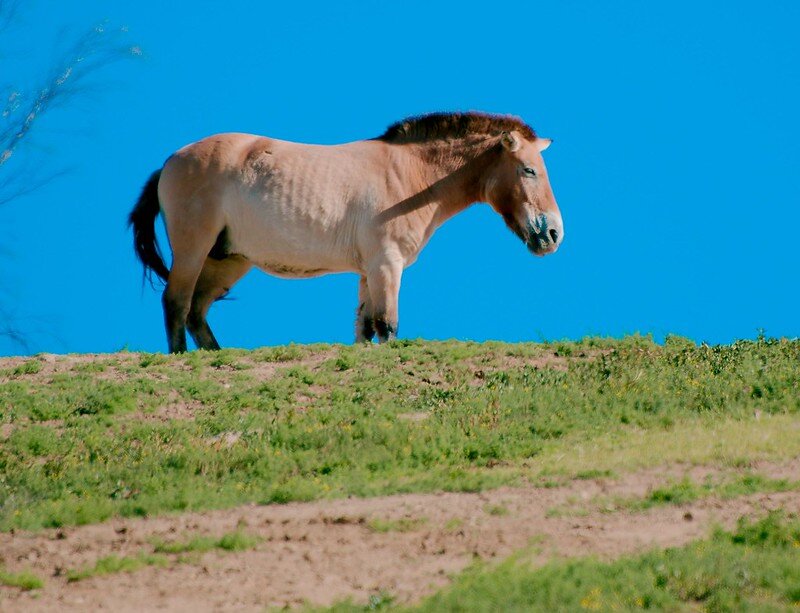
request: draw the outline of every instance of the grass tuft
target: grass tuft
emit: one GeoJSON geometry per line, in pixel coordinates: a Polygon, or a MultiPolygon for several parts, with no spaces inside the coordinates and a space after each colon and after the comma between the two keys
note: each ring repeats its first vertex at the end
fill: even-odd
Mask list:
{"type": "Polygon", "coordinates": [[[120,556],[112,555],[100,559],[93,565],[80,569],[67,571],[66,577],[69,582],[74,582],[84,580],[88,578],[123,572],[134,572],[146,566],[168,566],[171,560],[165,555],[141,553],[135,556],[120,556]]]}
{"type": "Polygon", "coordinates": [[[368,528],[374,532],[380,533],[397,532],[409,532],[419,529],[427,523],[427,518],[401,518],[396,520],[379,518],[372,518],[367,521],[368,528]]]}
{"type": "Polygon", "coordinates": [[[0,585],[19,588],[24,591],[28,591],[36,589],[40,589],[45,585],[42,579],[30,571],[25,571],[18,573],[11,573],[0,568],[0,585]]]}
{"type": "Polygon", "coordinates": [[[199,536],[183,541],[153,541],[154,552],[163,554],[201,553],[217,549],[225,551],[242,551],[254,548],[262,541],[260,537],[237,530],[226,534],[219,538],[203,536],[199,536]]]}
{"type": "Polygon", "coordinates": [[[509,509],[505,505],[499,504],[493,505],[487,505],[484,510],[487,514],[495,516],[505,516],[509,514],[509,509]]]}

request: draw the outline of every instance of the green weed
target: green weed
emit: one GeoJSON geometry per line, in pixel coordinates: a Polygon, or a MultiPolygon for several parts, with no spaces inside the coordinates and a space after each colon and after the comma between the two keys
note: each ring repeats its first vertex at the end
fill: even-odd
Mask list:
{"type": "Polygon", "coordinates": [[[712,496],[727,499],[757,493],[780,492],[800,489],[800,481],[792,482],[785,479],[771,479],[755,474],[745,474],[717,483],[710,481],[699,484],[687,478],[665,486],[653,489],[645,498],[622,501],[616,506],[632,510],[645,510],[657,505],[670,504],[680,505],[712,496]]]}
{"type": "Polygon", "coordinates": [[[35,358],[27,360],[15,368],[11,372],[12,376],[18,376],[39,373],[42,367],[41,361],[35,358]]]}
{"type": "Polygon", "coordinates": [[[225,551],[240,551],[251,549],[261,542],[260,537],[237,530],[226,534],[219,538],[199,536],[183,541],[153,541],[154,551],[158,553],[175,554],[195,552],[201,553],[217,549],[225,551]]]}
{"type": "Polygon", "coordinates": [[[379,518],[373,518],[367,521],[368,528],[374,532],[382,533],[395,532],[408,532],[416,530],[420,528],[426,524],[428,520],[425,518],[401,518],[396,520],[379,518]]]}
{"type": "Polygon", "coordinates": [[[30,571],[25,571],[18,573],[10,573],[0,568],[0,585],[19,588],[25,591],[42,588],[44,584],[42,579],[30,571]]]}
{"type": "Polygon", "coordinates": [[[170,558],[164,555],[158,554],[149,554],[141,553],[135,556],[120,556],[112,555],[100,559],[93,565],[80,569],[67,571],[66,577],[69,582],[73,582],[82,580],[93,577],[123,572],[134,572],[146,566],[168,566],[170,563],[170,558]]]}
{"type": "Polygon", "coordinates": [[[445,522],[444,527],[444,532],[453,532],[458,530],[462,527],[464,523],[463,519],[455,517],[450,519],[445,522]]]}
{"type": "Polygon", "coordinates": [[[505,516],[509,514],[509,509],[504,505],[501,504],[497,505],[487,505],[485,508],[486,513],[490,515],[497,516],[505,516]]]}

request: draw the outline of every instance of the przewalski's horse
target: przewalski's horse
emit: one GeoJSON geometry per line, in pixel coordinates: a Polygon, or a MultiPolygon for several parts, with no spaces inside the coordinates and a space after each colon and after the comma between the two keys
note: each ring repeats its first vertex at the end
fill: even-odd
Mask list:
{"type": "Polygon", "coordinates": [[[218,134],[181,148],[150,178],[128,220],[133,227],[135,251],[145,267],[166,281],[163,302],[169,349],[173,352],[186,351],[186,327],[200,349],[220,348],[205,318],[211,303],[225,295],[253,265],[278,277],[299,278],[338,272],[357,272],[360,276],[356,329],[356,341],[387,340],[395,337],[398,326],[398,297],[403,269],[413,263],[436,229],[449,218],[476,202],[488,202],[535,255],[554,253],[564,237],[563,225],[541,154],[552,141],[538,137],[530,127],[517,118],[476,113],[438,113],[399,121],[378,138],[331,146],[299,144],[248,134],[218,134]],[[162,211],[173,254],[172,268],[166,269],[155,238],[155,218],[162,211]]]}

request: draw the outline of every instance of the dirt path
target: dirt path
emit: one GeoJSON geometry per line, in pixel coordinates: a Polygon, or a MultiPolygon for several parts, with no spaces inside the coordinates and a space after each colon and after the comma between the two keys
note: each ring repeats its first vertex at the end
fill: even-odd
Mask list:
{"type": "MultiPolygon", "coordinates": [[[[591,553],[611,557],[653,546],[675,546],[706,535],[712,523],[731,525],[739,517],[781,507],[790,512],[800,512],[800,492],[755,495],[728,501],[709,499],[688,505],[660,507],[644,513],[590,511],[584,517],[563,517],[551,510],[602,495],[641,496],[668,478],[688,473],[701,479],[709,470],[675,468],[630,475],[618,480],[581,480],[559,488],[506,488],[480,493],[419,494],[242,508],[139,520],[115,520],[104,524],[29,534],[0,534],[0,554],[8,571],[30,569],[46,580],[44,589],[35,594],[0,587],[0,607],[3,611],[172,610],[252,610],[303,603],[328,604],[350,597],[360,602],[384,590],[401,601],[414,601],[447,584],[449,576],[462,570],[477,556],[489,560],[502,558],[536,540],[540,563],[557,555],[583,555],[591,553]],[[197,563],[155,567],[69,583],[64,576],[65,569],[78,569],[108,555],[130,555],[152,551],[151,539],[172,540],[198,534],[218,536],[238,528],[264,539],[254,549],[237,553],[204,553],[197,563]],[[383,531],[395,521],[405,519],[404,529],[383,531]],[[374,521],[384,521],[382,530],[374,521]]],[[[784,464],[757,467],[760,474],[797,474],[798,461],[784,464]]]]}

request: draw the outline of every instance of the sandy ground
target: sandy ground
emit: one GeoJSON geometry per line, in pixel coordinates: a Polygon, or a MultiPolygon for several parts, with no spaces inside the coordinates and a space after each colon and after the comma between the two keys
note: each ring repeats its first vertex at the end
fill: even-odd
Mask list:
{"type": "MultiPolygon", "coordinates": [[[[713,524],[732,526],[741,515],[760,515],[773,508],[800,513],[800,492],[755,495],[726,501],[709,499],[682,506],[664,506],[645,512],[605,512],[592,502],[603,496],[641,496],[666,481],[686,474],[700,480],[711,471],[701,468],[672,467],[629,475],[622,478],[578,481],[556,488],[506,488],[480,493],[419,494],[269,506],[246,506],[228,510],[141,519],[112,520],[105,524],[33,533],[0,534],[0,554],[8,571],[32,570],[45,579],[45,588],[32,592],[0,587],[0,608],[4,611],[143,611],[261,610],[268,606],[292,606],[307,602],[323,605],[350,598],[364,603],[373,593],[386,592],[402,602],[413,602],[449,583],[450,578],[478,558],[495,561],[533,545],[535,564],[560,556],[594,555],[612,557],[653,547],[676,546],[706,535],[713,524]],[[239,553],[208,552],[192,563],[177,563],[167,568],[152,567],[69,583],[64,576],[66,570],[80,568],[110,554],[129,555],[152,550],[151,539],[173,540],[200,534],[218,536],[238,528],[264,539],[253,549],[239,553]],[[381,532],[374,528],[373,520],[396,520],[413,519],[411,530],[381,532]],[[554,509],[583,509],[582,514],[553,513],[554,509]]],[[[757,466],[755,472],[776,477],[799,474],[799,460],[787,463],[757,466]]]]}

